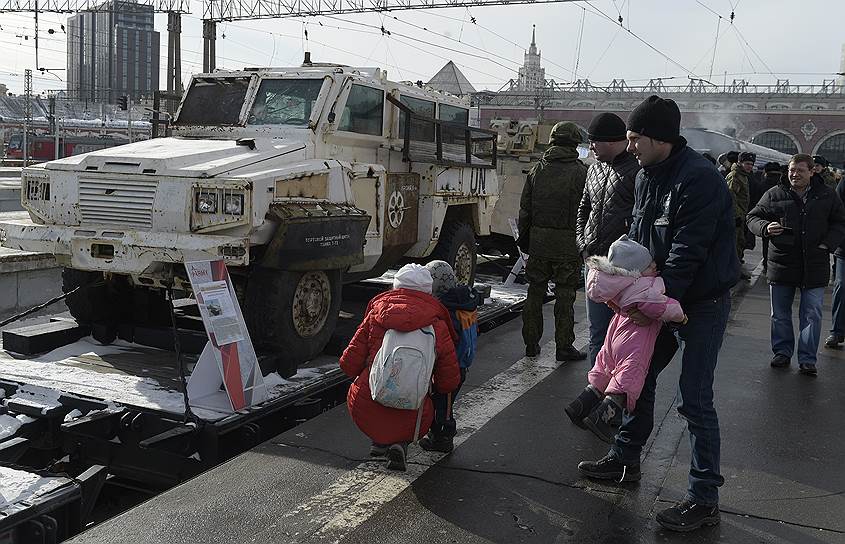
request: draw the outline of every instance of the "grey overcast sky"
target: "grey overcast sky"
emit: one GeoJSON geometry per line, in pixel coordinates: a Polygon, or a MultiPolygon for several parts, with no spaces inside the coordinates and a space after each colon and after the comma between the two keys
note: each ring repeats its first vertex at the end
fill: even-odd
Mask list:
{"type": "MultiPolygon", "coordinates": [[[[691,75],[710,79],[714,84],[741,78],[753,83],[774,83],[776,79],[788,79],[793,83],[819,83],[839,72],[845,33],[845,0],[593,0],[586,2],[442,9],[223,23],[218,25],[217,67],[288,66],[300,64],[306,46],[315,61],[387,68],[391,80],[428,80],[448,60],[453,60],[477,89],[498,89],[515,77],[535,26],[547,78],[566,83],[576,77],[604,83],[619,77],[634,85],[656,77],[672,77],[681,84],[691,75]],[[621,14],[624,28],[615,21],[621,14]],[[728,20],[734,10],[734,24],[728,20]],[[381,33],[382,25],[391,35],[381,33]]],[[[22,92],[24,68],[35,68],[33,14],[2,14],[0,40],[5,52],[0,59],[0,80],[14,93],[22,92]]],[[[59,25],[67,18],[54,13],[40,16],[40,64],[47,68],[66,68],[66,38],[59,25]]],[[[183,80],[202,69],[201,0],[191,0],[193,14],[183,16],[182,55],[183,80]]],[[[59,69],[52,74],[35,74],[35,91],[64,88],[65,71],[59,69]]],[[[156,28],[161,34],[160,64],[163,73],[166,65],[166,15],[156,15],[156,28]]]]}

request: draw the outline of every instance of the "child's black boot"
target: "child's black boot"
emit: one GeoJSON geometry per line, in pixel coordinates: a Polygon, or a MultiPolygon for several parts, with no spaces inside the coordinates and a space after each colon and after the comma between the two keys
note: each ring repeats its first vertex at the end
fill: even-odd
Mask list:
{"type": "Polygon", "coordinates": [[[625,405],[624,396],[620,399],[620,395],[608,395],[583,421],[587,428],[602,440],[608,443],[613,443],[614,437],[622,423],[623,406],[625,405]]]}
{"type": "Polygon", "coordinates": [[[419,444],[422,449],[428,451],[433,451],[446,453],[450,453],[454,448],[453,438],[451,435],[430,433],[419,440],[419,444]]]}
{"type": "Polygon", "coordinates": [[[587,429],[583,421],[602,400],[603,396],[599,391],[589,384],[580,394],[577,398],[570,403],[565,409],[565,413],[575,425],[583,429],[587,429]]]}

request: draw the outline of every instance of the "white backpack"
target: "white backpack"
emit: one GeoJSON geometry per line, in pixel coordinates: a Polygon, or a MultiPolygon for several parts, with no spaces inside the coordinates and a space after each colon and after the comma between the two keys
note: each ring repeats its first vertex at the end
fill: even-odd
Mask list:
{"type": "Polygon", "coordinates": [[[385,406],[398,409],[419,410],[414,437],[415,441],[418,435],[425,398],[429,392],[435,359],[435,335],[433,327],[429,326],[409,332],[401,332],[390,328],[385,334],[382,344],[373,361],[369,376],[369,383],[373,400],[385,406]]]}

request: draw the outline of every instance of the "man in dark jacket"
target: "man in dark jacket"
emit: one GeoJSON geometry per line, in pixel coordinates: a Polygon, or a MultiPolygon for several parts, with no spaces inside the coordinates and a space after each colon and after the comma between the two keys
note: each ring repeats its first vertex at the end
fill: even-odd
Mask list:
{"type": "Polygon", "coordinates": [[[835,189],[837,185],[837,180],[835,175],[829,167],[830,163],[825,157],[818,155],[812,157],[814,162],[813,173],[819,175],[825,184],[831,189],[835,189]]]}
{"type": "MultiPolygon", "coordinates": [[[[842,288],[845,287],[845,241],[834,251],[834,287],[832,295],[832,327],[829,335],[825,342],[825,347],[830,348],[836,348],[845,341],[845,311],[843,311],[843,306],[845,295],[842,288]]],[[[836,185],[836,193],[845,204],[845,178],[836,185]]]]}
{"type": "Polygon", "coordinates": [[[830,265],[830,252],[838,248],[845,238],[845,208],[834,190],[827,187],[821,176],[813,174],[813,157],[798,153],[789,162],[789,179],[766,192],[757,205],[748,215],[748,227],[755,235],[770,239],[767,275],[770,285],[772,314],[771,337],[773,356],[771,366],[777,368],[788,367],[795,348],[795,341],[792,318],[792,307],[796,289],[800,290],[801,296],[799,321],[798,360],[800,373],[811,376],[817,376],[816,362],[820,337],[823,295],[829,281],[830,265]]]}
{"type": "MultiPolygon", "coordinates": [[[[731,197],[724,180],[708,161],[688,147],[680,134],[680,112],[675,102],[652,95],[632,112],[627,122],[629,149],[644,168],[637,176],[633,221],[629,236],[650,249],[665,285],[666,295],[680,301],[689,321],[674,331],[664,326],[658,336],[646,381],[633,413],[626,413],[610,453],[599,461],[579,463],[579,471],[589,477],[622,482],[640,479],[640,454],[653,428],[655,392],[658,374],[668,365],[678,348],[676,334],[684,343],[679,389],[681,401],[677,410],[688,422],[692,453],[688,492],[684,500],[657,514],[656,519],[664,528],[687,531],[719,523],[718,488],[725,481],[720,474],[720,435],[717,415],[713,403],[713,379],[730,309],[730,289],[739,279],[739,266],[735,246],[734,210],[731,197]]],[[[649,324],[648,318],[637,311],[629,311],[628,316],[637,323],[649,324]]]]}
{"type": "MultiPolygon", "coordinates": [[[[611,243],[629,230],[634,200],[634,182],[640,167],[636,159],[626,151],[627,146],[625,122],[617,115],[610,113],[602,113],[594,118],[588,130],[590,148],[598,162],[589,167],[584,191],[578,211],[576,230],[576,238],[579,251],[584,259],[595,255],[606,256],[611,243]]],[[[592,366],[603,344],[613,312],[607,305],[594,302],[587,298],[586,306],[590,337],[589,346],[589,361],[592,366]]]]}
{"type": "MultiPolygon", "coordinates": [[[[756,199],[751,207],[753,209],[762,197],[765,192],[781,183],[782,173],[782,168],[780,164],[776,162],[770,162],[764,165],[763,176],[761,180],[761,195],[756,199]]],[[[762,256],[763,271],[767,271],[768,261],[769,238],[762,238],[762,256]]]]}
{"type": "Polygon", "coordinates": [[[543,326],[542,308],[549,280],[555,283],[555,327],[556,359],[560,361],[585,359],[586,355],[574,348],[574,309],[575,292],[580,284],[582,261],[576,245],[575,230],[577,211],[585,185],[586,167],[578,158],[577,145],[583,142],[578,126],[569,122],[555,124],[551,132],[549,148],[529,173],[521,195],[518,228],[520,236],[517,243],[521,250],[529,255],[526,267],[526,277],[529,283],[527,298],[523,310],[523,337],[526,347],[526,355],[530,357],[539,355],[543,326]]]}

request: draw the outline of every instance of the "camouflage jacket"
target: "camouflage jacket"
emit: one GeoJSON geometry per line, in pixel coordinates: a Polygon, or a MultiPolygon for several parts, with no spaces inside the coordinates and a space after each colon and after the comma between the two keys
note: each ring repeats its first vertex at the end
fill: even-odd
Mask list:
{"type": "Polygon", "coordinates": [[[576,147],[551,146],[529,173],[521,195],[518,226],[521,237],[527,234],[528,240],[527,254],[550,260],[563,261],[579,257],[575,233],[578,209],[584,190],[587,168],[579,159],[576,147]]]}
{"type": "Polygon", "coordinates": [[[744,224],[749,208],[749,175],[743,171],[739,164],[734,164],[726,179],[727,184],[733,197],[734,213],[735,219],[741,219],[744,224]]]}

